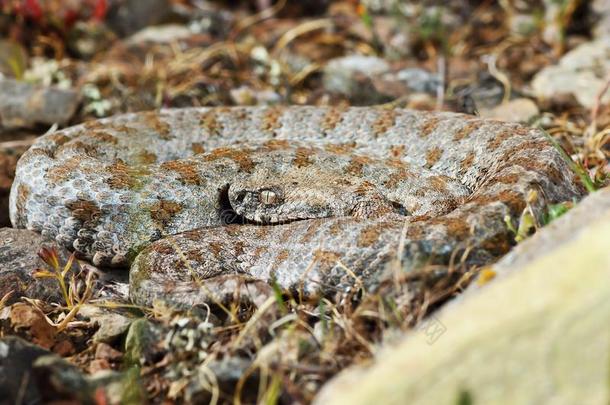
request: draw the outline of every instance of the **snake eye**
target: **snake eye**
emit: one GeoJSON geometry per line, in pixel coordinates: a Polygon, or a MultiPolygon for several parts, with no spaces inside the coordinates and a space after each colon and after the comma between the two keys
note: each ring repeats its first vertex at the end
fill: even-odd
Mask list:
{"type": "Polygon", "coordinates": [[[260,202],[265,205],[271,205],[277,202],[278,198],[277,194],[274,191],[270,190],[262,190],[260,193],[259,198],[260,202]]]}

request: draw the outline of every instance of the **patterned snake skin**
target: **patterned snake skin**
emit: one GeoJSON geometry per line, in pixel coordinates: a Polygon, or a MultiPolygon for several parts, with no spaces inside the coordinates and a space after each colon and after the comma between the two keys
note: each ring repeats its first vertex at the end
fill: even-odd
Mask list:
{"type": "Polygon", "coordinates": [[[339,108],[297,107],[237,107],[233,108],[198,108],[127,114],[82,124],[41,137],[19,162],[10,200],[11,220],[15,226],[38,230],[100,266],[131,266],[131,298],[136,302],[149,305],[155,297],[170,296],[178,302],[197,303],[200,281],[214,276],[237,274],[278,283],[281,287],[309,294],[353,285],[357,278],[369,285],[398,254],[404,270],[428,263],[447,263],[457,249],[468,250],[467,261],[482,264],[509,250],[512,237],[504,222],[507,215],[516,220],[525,207],[529,190],[537,190],[539,199],[529,205],[538,218],[544,213],[544,205],[582,197],[583,190],[558,152],[537,129],[463,115],[365,107],[339,108]]]}

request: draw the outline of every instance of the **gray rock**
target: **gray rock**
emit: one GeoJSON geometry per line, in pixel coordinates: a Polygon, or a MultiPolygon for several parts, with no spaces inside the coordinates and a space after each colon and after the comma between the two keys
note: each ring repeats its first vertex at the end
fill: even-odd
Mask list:
{"type": "Polygon", "coordinates": [[[105,22],[111,29],[121,36],[126,36],[138,31],[143,28],[152,25],[158,24],[165,21],[171,15],[171,2],[168,0],[150,0],[146,1],[136,0],[122,0],[111,3],[112,5],[108,12],[105,22]]]}
{"type": "Polygon", "coordinates": [[[51,354],[38,357],[32,364],[32,372],[36,385],[39,387],[43,401],[48,401],[60,399],[84,401],[92,396],[91,387],[88,386],[85,376],[77,367],[69,363],[57,355],[51,354]]]}
{"type": "Polygon", "coordinates": [[[54,302],[62,302],[63,300],[59,286],[56,281],[48,278],[37,279],[33,277],[34,271],[39,268],[47,269],[48,267],[37,254],[42,247],[56,248],[61,265],[66,263],[70,255],[66,249],[32,231],[22,229],[0,228],[0,285],[0,298],[10,291],[13,291],[9,304],[18,300],[21,296],[54,302]]]}
{"type": "Polygon", "coordinates": [[[99,327],[93,337],[93,341],[96,342],[112,343],[128,331],[133,319],[127,317],[117,313],[104,313],[100,315],[90,317],[91,320],[99,324],[99,327]]]}
{"type": "MultiPolygon", "coordinates": [[[[564,55],[558,64],[546,67],[536,74],[532,82],[533,91],[539,99],[548,100],[559,96],[568,94],[573,95],[582,106],[590,108],[594,105],[597,95],[604,85],[607,75],[610,70],[610,36],[582,44],[564,55]]],[[[602,99],[602,103],[610,102],[610,92],[606,92],[606,94],[602,99]]]]}
{"type": "MultiPolygon", "coordinates": [[[[212,398],[213,388],[218,387],[221,392],[233,392],[238,382],[246,372],[252,366],[252,361],[241,357],[233,356],[228,356],[219,360],[215,360],[205,363],[198,367],[195,377],[191,379],[185,390],[184,396],[187,403],[209,403],[212,398]]],[[[256,391],[256,381],[259,377],[254,373],[248,377],[245,385],[242,389],[242,396],[247,395],[256,391]]],[[[249,402],[249,398],[241,398],[249,402]]],[[[254,401],[255,397],[250,400],[254,401]]]]}
{"type": "Polygon", "coordinates": [[[126,364],[140,366],[151,362],[156,352],[156,344],[160,341],[162,332],[161,328],[144,318],[140,318],[132,322],[128,331],[125,342],[125,360],[126,364]]]}
{"type": "Polygon", "coordinates": [[[102,395],[108,404],[142,403],[142,389],[133,370],[128,370],[123,373],[107,370],[97,373],[93,376],[86,375],[77,367],[56,355],[50,354],[36,358],[32,366],[33,381],[40,393],[44,403],[59,401],[71,401],[75,403],[99,403],[95,399],[102,395]]]}
{"type": "Polygon", "coordinates": [[[96,394],[103,394],[108,404],[125,403],[125,399],[142,390],[137,381],[130,377],[129,372],[123,373],[109,371],[97,374],[93,377],[85,375],[80,369],[58,356],[38,346],[32,344],[18,337],[8,336],[0,340],[0,405],[47,403],[58,401],[73,401],[69,403],[97,403],[94,398],[96,394]]]}
{"type": "MultiPolygon", "coordinates": [[[[404,83],[410,91],[435,94],[441,83],[441,79],[438,74],[430,72],[420,68],[407,68],[399,71],[392,75],[395,79],[404,83]]],[[[389,76],[385,75],[384,78],[389,76]]]]}
{"type": "Polygon", "coordinates": [[[380,58],[368,56],[356,55],[348,56],[330,60],[324,69],[323,76],[323,84],[325,89],[329,92],[339,94],[348,98],[353,104],[360,105],[369,105],[387,101],[391,98],[377,91],[372,81],[377,76],[389,71],[390,67],[386,61],[380,58]]]}
{"type": "Polygon", "coordinates": [[[23,404],[37,403],[41,401],[40,391],[31,383],[31,369],[32,365],[36,359],[42,356],[50,354],[50,352],[38,346],[31,344],[20,338],[10,336],[0,339],[0,394],[0,405],[18,404],[18,397],[23,404]],[[25,389],[21,388],[25,383],[25,389]]]}
{"type": "Polygon", "coordinates": [[[62,125],[67,123],[75,112],[79,102],[79,94],[72,90],[65,90],[53,87],[44,87],[9,79],[2,79],[0,83],[0,129],[10,129],[24,127],[32,127],[38,124],[51,125],[55,123],[62,125]]]}

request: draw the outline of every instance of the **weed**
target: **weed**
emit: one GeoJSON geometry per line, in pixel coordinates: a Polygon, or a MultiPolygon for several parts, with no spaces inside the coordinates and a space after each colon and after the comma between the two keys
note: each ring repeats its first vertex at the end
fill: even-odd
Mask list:
{"type": "Polygon", "coordinates": [[[63,266],[61,266],[57,249],[44,247],[38,253],[39,257],[50,267],[50,270],[38,269],[33,274],[35,278],[48,278],[55,279],[61,290],[68,312],[58,324],[51,322],[59,330],[63,330],[74,318],[78,313],[81,307],[89,301],[93,295],[93,289],[95,282],[94,273],[91,271],[83,272],[83,270],[77,273],[73,272],[72,268],[75,258],[74,254],[71,255],[63,266]]]}

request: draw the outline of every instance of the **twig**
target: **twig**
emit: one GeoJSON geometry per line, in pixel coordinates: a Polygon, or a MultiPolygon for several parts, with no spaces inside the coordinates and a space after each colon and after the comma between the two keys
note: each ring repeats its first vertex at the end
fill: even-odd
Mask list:
{"type": "Polygon", "coordinates": [[[442,109],[444,102],[444,98],[446,90],[447,84],[447,69],[448,65],[446,56],[442,55],[437,59],[437,69],[438,75],[440,79],[439,83],[436,89],[436,110],[439,111],[442,109]]]}
{"type": "Polygon", "coordinates": [[[23,147],[27,147],[31,146],[34,142],[36,138],[34,137],[30,139],[29,139],[0,142],[0,149],[2,150],[6,150],[23,147]]]}
{"type": "Polygon", "coordinates": [[[483,61],[487,64],[489,73],[497,80],[503,84],[504,90],[502,105],[510,100],[511,90],[511,85],[508,76],[504,73],[498,70],[496,63],[497,59],[497,55],[487,55],[483,57],[483,61]]]}
{"type": "Polygon", "coordinates": [[[303,23],[287,31],[280,37],[275,46],[271,54],[276,54],[286,47],[291,41],[300,36],[316,30],[332,28],[334,25],[333,20],[329,18],[324,18],[310,21],[303,23]]]}
{"type": "Polygon", "coordinates": [[[597,120],[599,112],[600,106],[602,105],[602,101],[603,97],[610,87],[610,71],[606,77],[604,85],[601,87],[596,96],[594,104],[591,110],[591,122],[589,128],[589,137],[593,136],[597,131],[597,120]]]}

